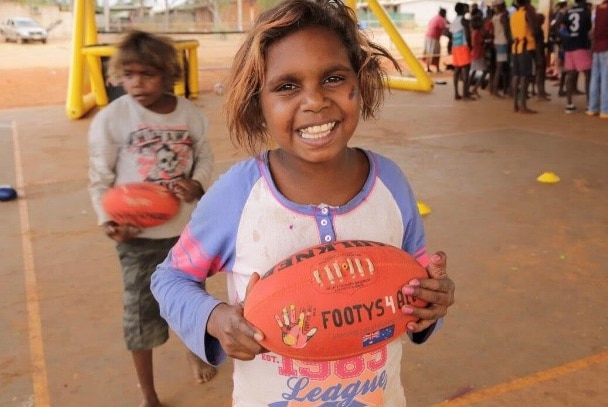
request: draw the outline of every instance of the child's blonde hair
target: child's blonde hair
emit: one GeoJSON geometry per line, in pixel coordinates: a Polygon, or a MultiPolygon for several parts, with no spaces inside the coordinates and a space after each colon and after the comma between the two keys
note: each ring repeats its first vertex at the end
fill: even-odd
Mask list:
{"type": "Polygon", "coordinates": [[[161,36],[138,30],[134,30],[127,33],[122,39],[117,46],[117,50],[110,60],[108,68],[108,76],[110,81],[116,84],[120,84],[125,65],[135,63],[154,67],[160,71],[164,76],[166,91],[172,91],[173,85],[182,78],[182,68],[178,58],[178,54],[173,44],[172,40],[167,37],[161,36]]]}
{"type": "Polygon", "coordinates": [[[353,68],[357,75],[361,101],[361,113],[364,120],[375,116],[384,98],[384,80],[387,73],[380,62],[381,57],[388,59],[396,69],[400,71],[399,65],[386,49],[370,41],[364,33],[359,29],[354,11],[343,4],[341,0],[286,0],[274,8],[263,13],[259,16],[236,55],[234,59],[228,84],[225,108],[230,136],[235,144],[244,148],[252,155],[257,155],[262,147],[270,144],[269,136],[266,130],[260,102],[260,91],[265,81],[265,73],[268,48],[274,43],[293,33],[309,27],[324,27],[336,33],[346,48],[353,68]]]}

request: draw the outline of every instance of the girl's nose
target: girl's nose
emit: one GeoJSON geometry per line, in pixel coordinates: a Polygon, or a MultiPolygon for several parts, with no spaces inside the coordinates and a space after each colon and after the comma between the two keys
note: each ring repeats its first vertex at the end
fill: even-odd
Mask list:
{"type": "Polygon", "coordinates": [[[303,89],[304,95],[301,107],[302,107],[302,110],[306,110],[310,111],[317,112],[321,110],[329,105],[329,101],[324,91],[321,87],[315,87],[308,89],[303,89]]]}

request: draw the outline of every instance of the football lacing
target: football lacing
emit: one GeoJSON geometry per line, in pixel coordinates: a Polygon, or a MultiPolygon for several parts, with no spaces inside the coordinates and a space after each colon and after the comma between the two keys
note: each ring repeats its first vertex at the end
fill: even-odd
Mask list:
{"type": "Polygon", "coordinates": [[[315,282],[321,286],[324,286],[324,275],[330,285],[336,284],[336,279],[340,282],[344,282],[344,276],[348,277],[352,280],[356,279],[358,275],[362,278],[366,276],[366,274],[373,275],[375,271],[373,263],[370,258],[365,258],[363,264],[361,259],[357,257],[353,259],[349,257],[341,260],[335,260],[328,264],[324,265],[322,270],[316,269],[313,270],[313,275],[315,282]],[[367,267],[364,266],[365,263],[367,267]]]}

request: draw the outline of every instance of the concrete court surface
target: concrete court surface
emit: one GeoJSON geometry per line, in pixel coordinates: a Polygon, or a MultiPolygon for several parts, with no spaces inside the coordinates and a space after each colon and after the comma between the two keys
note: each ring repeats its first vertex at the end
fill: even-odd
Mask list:
{"type": "MultiPolygon", "coordinates": [[[[608,134],[608,122],[582,115],[583,96],[575,98],[580,111],[571,115],[563,114],[564,98],[541,104],[532,100],[529,105],[541,112],[537,115],[513,114],[510,101],[492,99],[485,93],[480,101],[455,102],[450,79],[447,85],[439,86],[430,94],[395,91],[387,98],[379,120],[361,124],[352,144],[374,149],[396,160],[409,177],[418,198],[433,210],[425,219],[430,250],[444,249],[449,255],[449,273],[456,283],[456,303],[450,310],[443,329],[422,347],[406,343],[403,374],[410,407],[439,406],[608,406],[608,134]],[[535,181],[544,170],[556,173],[562,182],[550,185],[535,181]]],[[[20,199],[0,204],[0,258],[0,401],[0,406],[73,407],[137,406],[140,398],[130,357],[123,347],[121,328],[121,282],[112,243],[97,230],[86,189],[87,180],[86,131],[92,115],[77,121],[68,120],[63,105],[0,110],[0,183],[18,186],[20,199]]],[[[175,337],[154,353],[158,392],[167,407],[230,407],[231,363],[220,366],[217,377],[205,385],[192,384],[181,343],[175,337]]],[[[217,161],[217,176],[241,156],[228,141],[221,113],[222,98],[205,92],[196,102],[210,118],[210,135],[217,161]]],[[[212,279],[208,288],[220,296],[225,295],[222,276],[212,279]]]]}

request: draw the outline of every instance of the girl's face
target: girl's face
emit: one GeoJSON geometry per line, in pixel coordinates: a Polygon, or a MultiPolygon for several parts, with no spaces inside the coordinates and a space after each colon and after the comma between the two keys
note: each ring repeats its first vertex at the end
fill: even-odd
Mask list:
{"type": "Polygon", "coordinates": [[[160,112],[164,100],[163,96],[166,90],[165,86],[164,78],[161,71],[151,66],[137,63],[130,63],[123,66],[122,85],[126,92],[139,102],[143,106],[150,110],[160,112]]]}
{"type": "Polygon", "coordinates": [[[263,114],[268,132],[276,144],[290,157],[313,163],[327,162],[345,151],[347,144],[354,132],[360,116],[360,99],[356,75],[352,67],[345,47],[338,36],[330,30],[322,27],[312,27],[295,32],[268,47],[266,65],[266,81],[261,90],[260,100],[263,114]]]}

